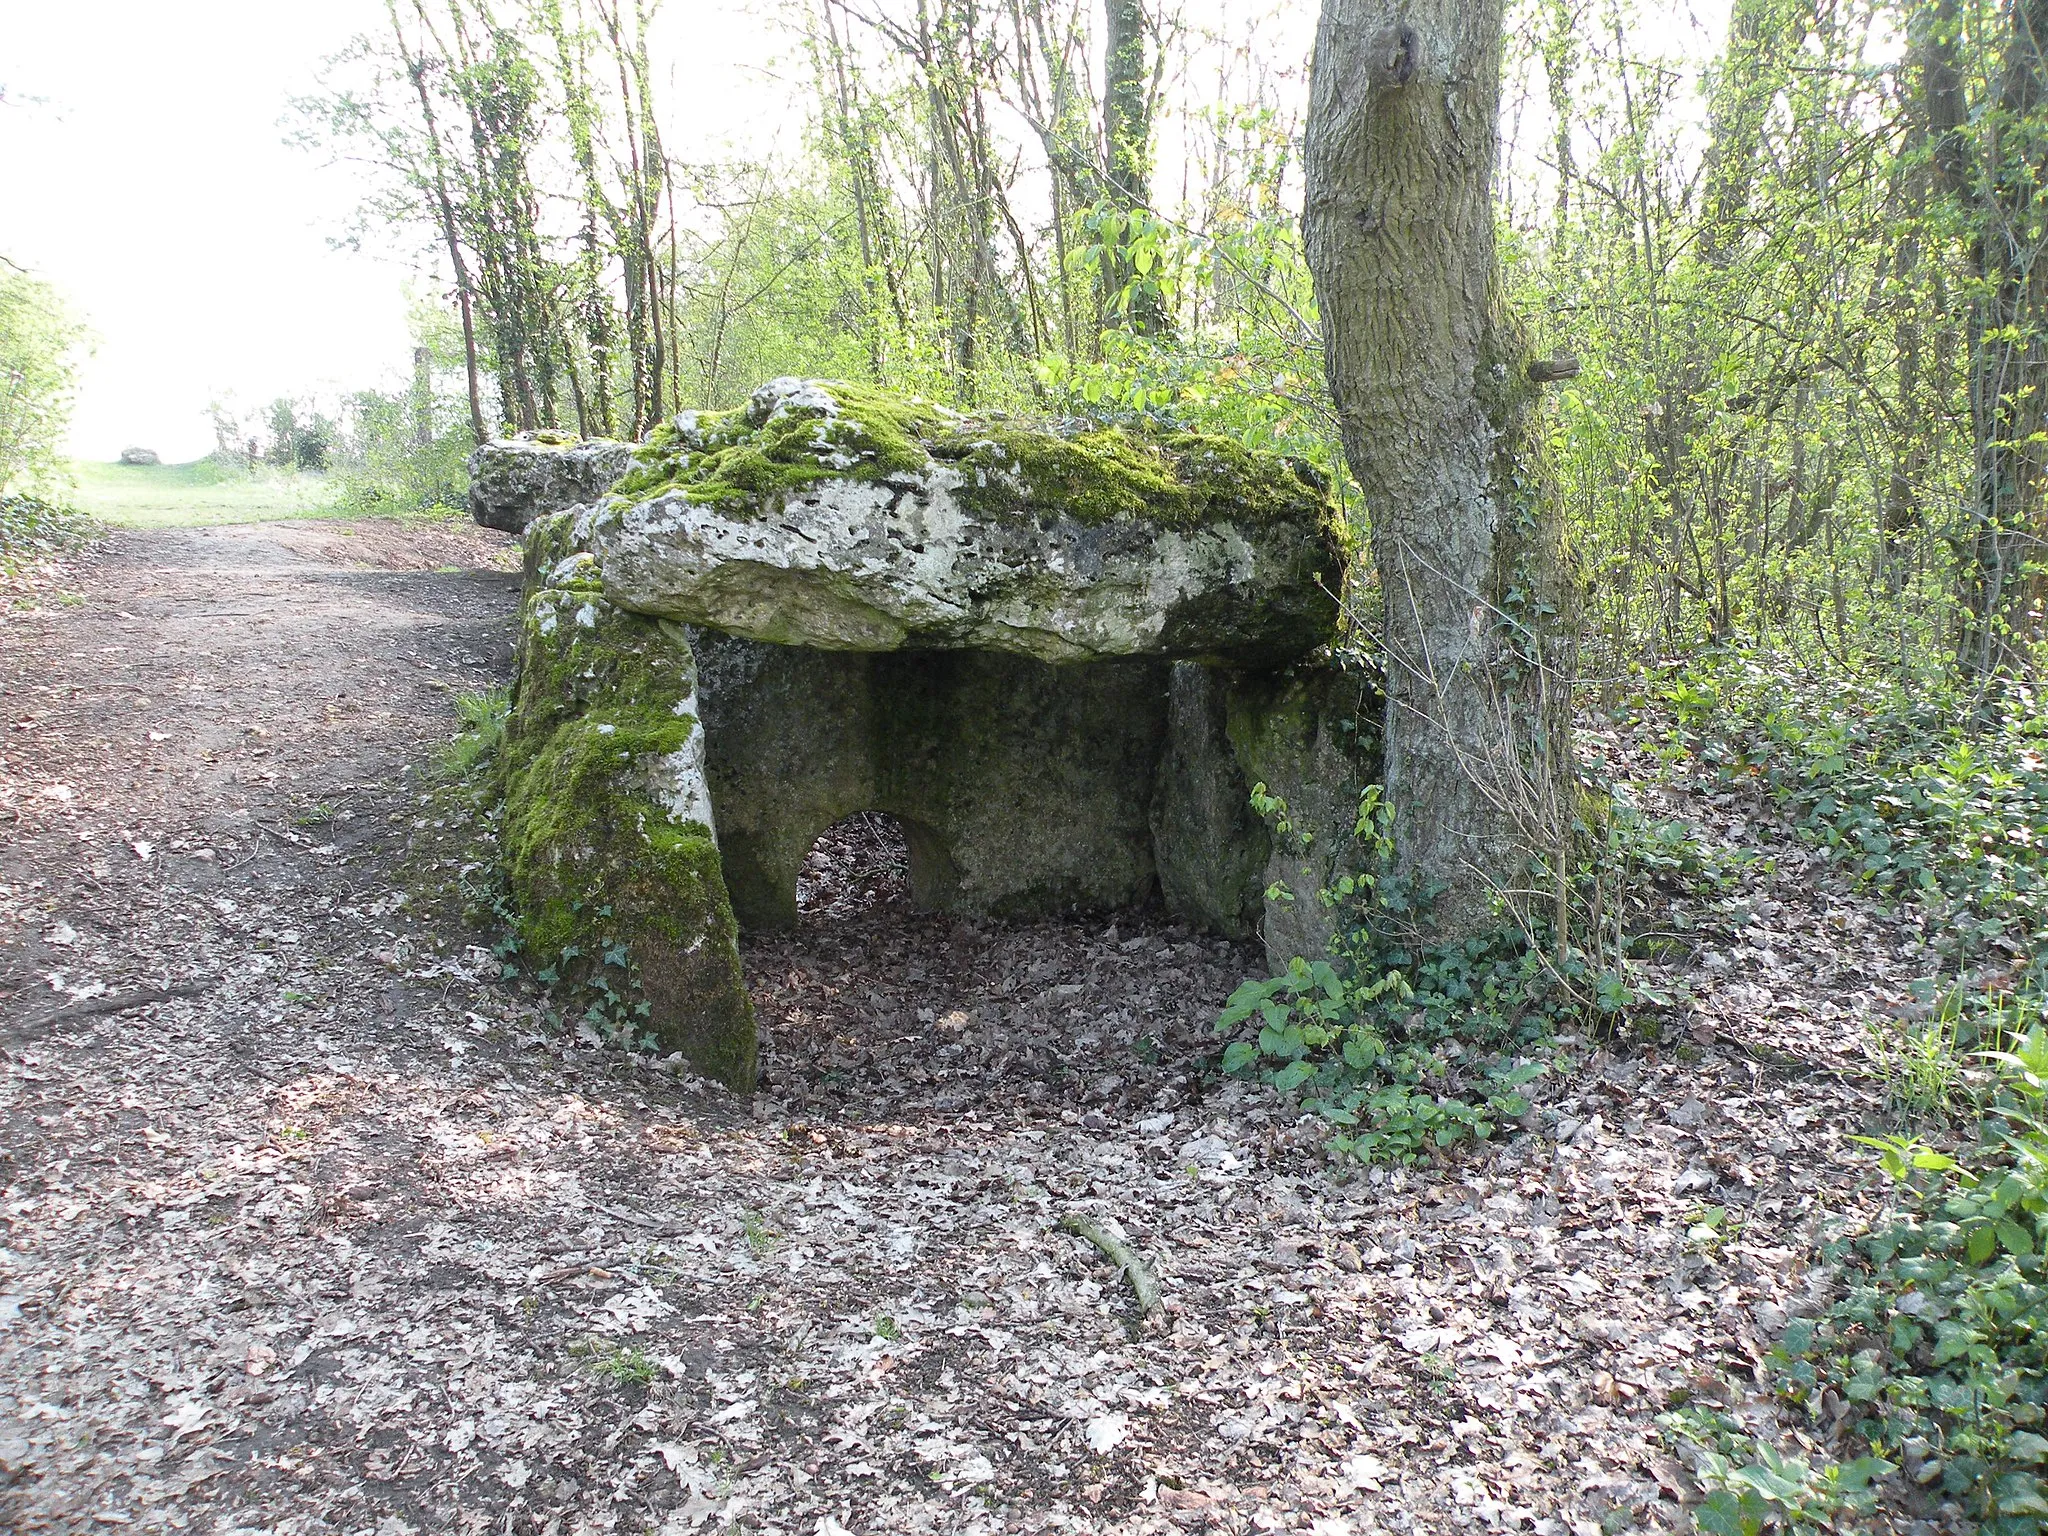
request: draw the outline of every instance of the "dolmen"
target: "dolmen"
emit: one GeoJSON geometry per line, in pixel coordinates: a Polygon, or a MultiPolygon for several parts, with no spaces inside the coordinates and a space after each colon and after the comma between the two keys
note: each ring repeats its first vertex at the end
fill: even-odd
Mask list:
{"type": "Polygon", "coordinates": [[[756,1078],[756,1032],[739,959],[737,932],[795,923],[797,874],[818,833],[857,811],[887,812],[906,832],[914,903],[931,912],[1023,918],[1160,903],[1183,920],[1234,938],[1261,937],[1272,961],[1326,952],[1338,921],[1322,894],[1353,868],[1359,796],[1378,777],[1377,702],[1368,673],[1334,659],[1347,533],[1324,485],[1304,466],[1227,440],[1155,426],[972,418],[860,385],[778,378],[733,412],[684,412],[639,446],[530,436],[481,446],[472,459],[471,515],[524,537],[525,585],[513,699],[501,760],[505,859],[522,943],[560,974],[600,990],[700,1070],[744,1091],[756,1078]],[[1286,805],[1284,817],[1254,811],[1254,790],[1286,805]]]}

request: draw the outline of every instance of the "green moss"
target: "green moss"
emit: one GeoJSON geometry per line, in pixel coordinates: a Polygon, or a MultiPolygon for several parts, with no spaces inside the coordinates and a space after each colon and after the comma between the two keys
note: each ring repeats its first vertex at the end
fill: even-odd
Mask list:
{"type": "Polygon", "coordinates": [[[666,423],[637,457],[636,465],[613,490],[626,500],[643,500],[674,491],[699,504],[727,507],[771,500],[793,489],[830,479],[876,480],[921,472],[930,463],[920,439],[942,427],[942,412],[928,404],[863,386],[832,382],[814,386],[831,397],[835,408],[787,402],[771,413],[758,409],[698,415],[688,431],[666,423]]]}
{"type": "Polygon", "coordinates": [[[587,554],[555,561],[548,574],[569,586],[535,585],[523,609],[514,702],[497,762],[504,794],[501,843],[516,931],[525,950],[608,1019],[651,1032],[665,1048],[682,1051],[698,1069],[744,1091],[754,1082],[755,1027],[739,967],[734,926],[714,836],[702,822],[678,820],[657,794],[665,760],[687,749],[701,725],[686,706],[696,690],[694,661],[679,627],[622,611],[605,598],[587,554]]]}
{"type": "Polygon", "coordinates": [[[1312,528],[1335,522],[1326,495],[1289,460],[1248,450],[1230,439],[1190,433],[1152,431],[1142,426],[1106,427],[1070,434],[1002,422],[976,424],[930,442],[932,457],[955,463],[969,478],[959,498],[983,515],[1008,512],[1064,515],[1087,525],[1138,517],[1170,527],[1191,528],[1222,520],[1260,524],[1293,521],[1312,528]]]}
{"type": "Polygon", "coordinates": [[[563,559],[575,552],[573,537],[577,509],[570,509],[540,515],[528,522],[521,534],[522,562],[527,585],[531,587],[543,580],[546,573],[563,559]]]}
{"type": "Polygon", "coordinates": [[[1249,450],[1231,439],[1133,426],[1097,426],[1069,432],[1002,419],[975,420],[866,386],[818,381],[810,388],[830,398],[833,408],[787,400],[771,412],[762,405],[660,427],[614,495],[628,502],[671,493],[730,512],[753,508],[772,513],[790,492],[827,480],[879,481],[928,474],[937,464],[951,467],[966,479],[958,498],[981,515],[1065,516],[1090,525],[1137,518],[1185,529],[1220,520],[1261,523],[1291,521],[1337,536],[1337,519],[1324,487],[1289,460],[1249,450]]]}
{"type": "Polygon", "coordinates": [[[511,781],[504,809],[503,842],[519,937],[527,950],[557,970],[562,979],[627,1003],[665,1048],[679,1050],[701,1071],[743,1091],[753,1087],[757,1029],[738,963],[737,939],[714,836],[701,822],[676,822],[649,793],[648,771],[654,760],[681,750],[699,727],[693,718],[616,708],[595,711],[558,727],[511,781]]]}
{"type": "Polygon", "coordinates": [[[625,612],[606,600],[599,589],[542,587],[531,592],[522,612],[513,701],[502,754],[505,773],[516,772],[564,721],[581,714],[592,705],[671,717],[677,703],[695,693],[694,665],[681,630],[672,624],[625,612]]]}

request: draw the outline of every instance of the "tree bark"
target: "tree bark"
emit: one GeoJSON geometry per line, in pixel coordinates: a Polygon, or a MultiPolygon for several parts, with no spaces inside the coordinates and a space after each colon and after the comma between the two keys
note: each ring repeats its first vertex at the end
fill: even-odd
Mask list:
{"type": "Polygon", "coordinates": [[[1322,316],[1328,376],[1348,458],[1364,492],[1379,583],[1387,686],[1384,756],[1387,801],[1395,808],[1393,868],[1380,889],[1393,918],[1409,911],[1418,937],[1440,941],[1472,935],[1559,894],[1573,816],[1569,718],[1577,597],[1563,567],[1558,501],[1543,457],[1538,405],[1524,334],[1505,306],[1495,246],[1493,196],[1504,0],[1325,0],[1316,43],[1306,154],[1305,240],[1322,316]]]}
{"type": "Polygon", "coordinates": [[[1151,95],[1145,45],[1146,18],[1142,0],[1105,0],[1105,30],[1103,115],[1108,198],[1124,219],[1122,226],[1105,244],[1104,279],[1106,313],[1121,314],[1129,330],[1142,335],[1164,335],[1170,324],[1156,281],[1138,272],[1131,251],[1131,221],[1149,214],[1152,143],[1151,95]]]}
{"type": "Polygon", "coordinates": [[[1962,623],[1956,651],[1963,674],[1983,678],[2024,666],[2026,642],[2040,638],[2041,559],[2048,550],[2048,470],[2041,447],[2048,434],[2048,246],[2048,206],[2036,189],[2048,161],[2043,109],[2048,106],[2048,0],[2007,0],[2000,13],[2002,66],[1991,86],[1987,109],[1973,114],[1963,81],[1964,24],[1955,0],[1933,0],[1917,18],[1921,85],[1937,190],[1962,210],[1968,235],[1967,390],[1974,443],[1970,525],[1959,540],[1962,623]]]}

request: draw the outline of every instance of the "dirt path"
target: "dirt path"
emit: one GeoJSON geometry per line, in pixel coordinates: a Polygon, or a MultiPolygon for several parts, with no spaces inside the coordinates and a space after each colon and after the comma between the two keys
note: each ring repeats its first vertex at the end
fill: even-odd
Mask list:
{"type": "Polygon", "coordinates": [[[1614,1530],[1677,1524],[1685,1482],[1651,1425],[1666,1403],[1755,1352],[1809,1292],[1802,1270],[1815,1224],[1857,1181],[1856,1022],[1914,969],[1909,936],[1821,885],[1790,851],[1698,922],[1709,963],[1677,1046],[1607,1055],[1551,1086],[1533,1131],[1437,1173],[1332,1182],[1305,1131],[1234,1087],[1203,1095],[1207,1021],[1246,963],[1241,952],[1147,920],[1017,928],[919,918],[890,903],[746,948],[769,1039],[769,1090],[749,1106],[660,1064],[543,1028],[539,1002],[466,938],[407,925],[394,873],[422,814],[418,765],[453,725],[450,692],[504,678],[514,590],[503,549],[472,533],[302,524],[119,535],[64,582],[76,592],[0,627],[0,1219],[0,1525],[13,1531],[790,1532],[1614,1530]],[[1120,1280],[1055,1222],[1070,1210],[1120,1225],[1162,1272],[1166,1317],[1133,1335],[1120,1280]],[[200,991],[128,1011],[41,1020],[68,1004],[184,984],[200,991]],[[1688,1242],[1689,1215],[1710,1202],[1731,1213],[1725,1241],[1688,1242]]]}

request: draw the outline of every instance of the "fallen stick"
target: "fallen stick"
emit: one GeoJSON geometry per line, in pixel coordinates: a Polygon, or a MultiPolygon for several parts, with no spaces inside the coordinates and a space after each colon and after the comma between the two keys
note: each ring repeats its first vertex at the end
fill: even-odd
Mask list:
{"type": "Polygon", "coordinates": [[[181,983],[168,988],[141,990],[107,995],[72,1004],[44,1015],[21,1026],[22,1033],[34,1033],[58,1024],[92,1016],[124,1012],[152,1004],[201,994],[208,990],[209,983],[181,983]]]}
{"type": "Polygon", "coordinates": [[[1107,1232],[1093,1220],[1077,1213],[1063,1215],[1058,1224],[1061,1229],[1088,1241],[1119,1269],[1130,1284],[1136,1299],[1140,1318],[1145,1318],[1160,1307],[1161,1295],[1157,1280],[1133,1250],[1125,1243],[1107,1232]]]}

